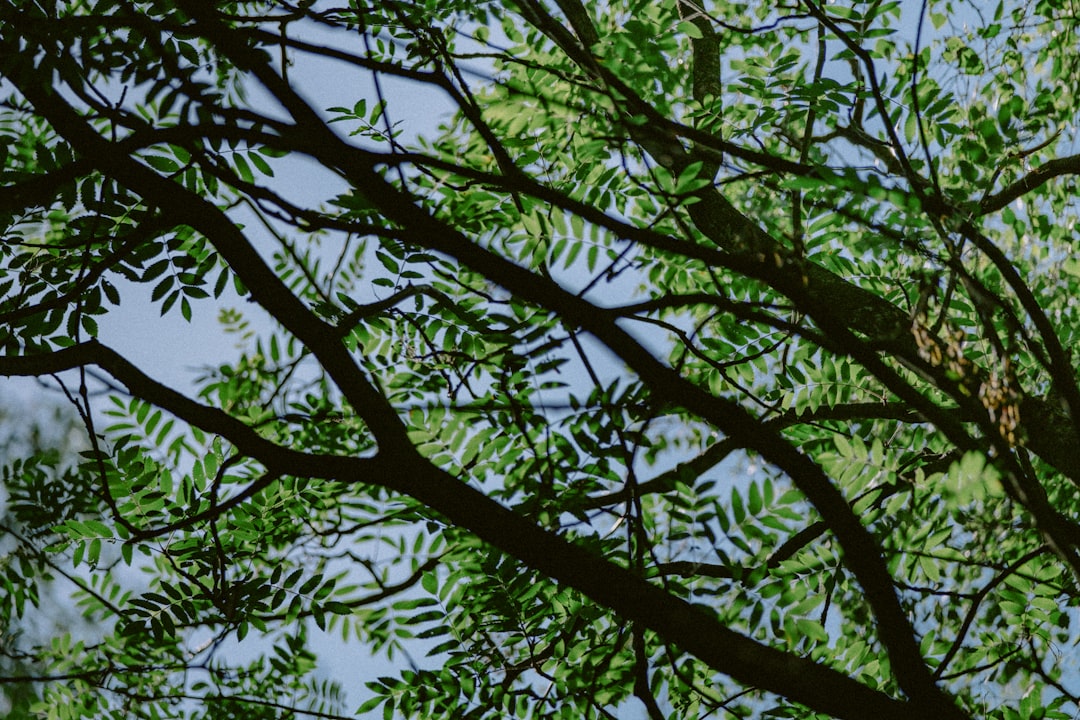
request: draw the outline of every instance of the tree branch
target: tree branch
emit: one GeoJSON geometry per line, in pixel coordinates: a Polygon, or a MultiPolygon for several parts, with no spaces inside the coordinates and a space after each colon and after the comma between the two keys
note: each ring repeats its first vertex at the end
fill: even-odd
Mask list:
{"type": "Polygon", "coordinates": [[[979,204],[979,215],[985,215],[1001,209],[1031,191],[1036,189],[1050,180],[1057,177],[1080,174],[1080,154],[1059,158],[1055,158],[1044,163],[1026,175],[1010,184],[998,192],[983,199],[979,204]]]}

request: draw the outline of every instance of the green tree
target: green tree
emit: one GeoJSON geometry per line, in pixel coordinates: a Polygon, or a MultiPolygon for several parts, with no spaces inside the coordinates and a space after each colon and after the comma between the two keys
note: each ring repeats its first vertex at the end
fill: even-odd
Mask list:
{"type": "MultiPolygon", "coordinates": [[[[742,3],[723,0],[223,2],[199,0],[0,1],[0,133],[3,139],[0,374],[37,376],[62,387],[82,418],[89,447],[69,476],[32,502],[34,456],[10,464],[5,475],[17,520],[38,530],[7,541],[85,581],[73,598],[97,634],[0,650],[35,669],[42,717],[224,717],[611,718],[630,711],[661,717],[1073,718],[1080,709],[1080,679],[1070,661],[1080,600],[1080,395],[1070,349],[1078,340],[1075,177],[1080,63],[1072,5],[1051,0],[742,3]],[[164,320],[138,330],[144,345],[215,314],[234,337],[191,387],[169,385],[97,337],[150,299],[164,320]],[[390,657],[429,653],[392,677],[323,676],[316,627],[390,657]],[[330,189],[314,203],[296,187],[315,167],[330,189]],[[437,132],[415,133],[417,117],[438,112],[452,106],[437,132]],[[365,681],[369,695],[359,710],[341,692],[365,681]]],[[[5,566],[0,620],[8,627],[35,610],[27,600],[45,565],[5,566]]]]}

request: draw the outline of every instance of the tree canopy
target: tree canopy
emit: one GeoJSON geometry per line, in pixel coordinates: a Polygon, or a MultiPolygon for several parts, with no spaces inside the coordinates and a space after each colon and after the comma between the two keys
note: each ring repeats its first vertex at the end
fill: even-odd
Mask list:
{"type": "Polygon", "coordinates": [[[5,450],[0,584],[0,681],[14,713],[49,718],[617,718],[1074,718],[1080,709],[1074,648],[1080,637],[1080,389],[1071,348],[1079,339],[1080,260],[1075,255],[1080,18],[1061,0],[729,2],[725,0],[394,0],[211,2],[204,0],[0,0],[0,375],[35,377],[73,410],[86,438],[77,456],[30,445],[5,450]],[[221,327],[215,361],[179,383],[129,351],[185,337],[188,325],[221,327]],[[41,640],[19,628],[48,611],[45,586],[75,602],[84,622],[41,640]],[[330,636],[393,660],[387,676],[369,676],[328,662],[330,636]],[[149,303],[161,321],[131,324],[149,303]]]}

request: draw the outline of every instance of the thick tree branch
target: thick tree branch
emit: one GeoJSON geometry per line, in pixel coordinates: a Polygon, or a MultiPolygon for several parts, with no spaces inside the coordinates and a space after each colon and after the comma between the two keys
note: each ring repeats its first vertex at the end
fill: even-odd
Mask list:
{"type": "Polygon", "coordinates": [[[332,455],[303,453],[277,445],[261,436],[253,429],[219,409],[198,403],[148,376],[117,352],[93,339],[55,352],[21,357],[0,357],[0,376],[45,376],[83,367],[96,366],[105,371],[134,396],[165,409],[193,426],[225,438],[244,454],[258,459],[267,469],[280,474],[343,480],[355,480],[371,473],[376,473],[363,481],[381,485],[386,482],[377,475],[380,465],[374,458],[343,458],[332,455]]]}
{"type": "Polygon", "coordinates": [[[979,215],[985,215],[1000,210],[1015,200],[1036,189],[1052,179],[1066,175],[1075,175],[1080,174],[1080,154],[1059,158],[1055,158],[1044,163],[1031,172],[1010,184],[1000,191],[985,198],[979,204],[979,215]]]}

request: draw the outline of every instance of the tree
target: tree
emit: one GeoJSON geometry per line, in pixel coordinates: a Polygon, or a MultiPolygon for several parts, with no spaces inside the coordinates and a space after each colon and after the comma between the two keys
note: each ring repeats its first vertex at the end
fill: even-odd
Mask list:
{"type": "Polygon", "coordinates": [[[4,541],[41,562],[4,567],[4,627],[32,612],[39,573],[58,566],[79,582],[74,599],[98,634],[0,650],[25,664],[43,717],[609,717],[639,709],[650,717],[1071,718],[1080,710],[1077,682],[1061,652],[1076,643],[1080,571],[1080,395],[1070,349],[1077,340],[1080,266],[1074,258],[1078,21],[1066,4],[1047,0],[980,3],[652,1],[207,2],[200,0],[34,2],[0,2],[3,156],[0,375],[41,377],[64,393],[81,416],[89,446],[71,473],[26,473],[16,459],[5,475],[16,519],[35,530],[4,541]],[[160,327],[140,328],[144,344],[215,312],[240,343],[187,387],[167,384],[98,337],[148,297],[164,317],[160,327]],[[408,661],[394,677],[321,677],[316,627],[408,661]],[[454,108],[436,132],[417,134],[409,124],[435,94],[454,108]],[[323,202],[299,200],[294,176],[314,164],[326,177],[323,202]],[[333,74],[334,106],[315,102],[314,67],[333,74]],[[341,689],[366,681],[370,699],[354,714],[341,689]]]}

